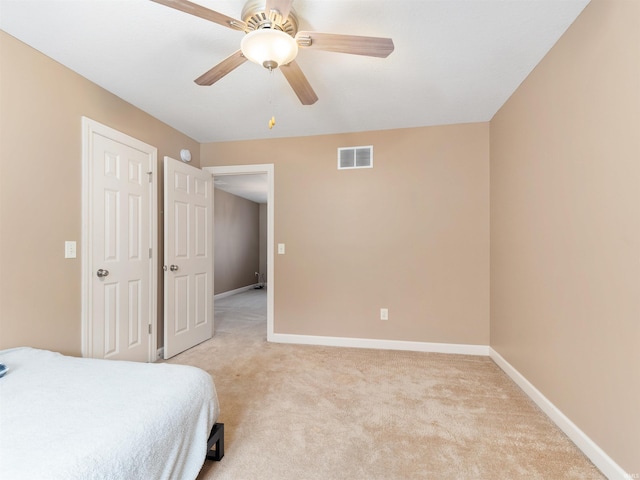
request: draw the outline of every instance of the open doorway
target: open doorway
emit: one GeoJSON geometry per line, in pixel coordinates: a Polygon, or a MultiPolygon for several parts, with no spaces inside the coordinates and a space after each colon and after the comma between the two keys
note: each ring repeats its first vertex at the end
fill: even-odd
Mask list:
{"type": "Polygon", "coordinates": [[[256,276],[256,285],[262,284],[266,294],[267,341],[272,341],[274,333],[274,317],[273,312],[275,283],[274,278],[274,193],[273,164],[261,164],[259,165],[246,165],[211,167],[204,167],[203,170],[210,172],[214,177],[214,184],[217,180],[219,188],[232,194],[246,198],[261,205],[261,209],[266,211],[265,219],[266,229],[266,246],[263,260],[261,257],[259,271],[265,270],[266,276],[256,276]]]}

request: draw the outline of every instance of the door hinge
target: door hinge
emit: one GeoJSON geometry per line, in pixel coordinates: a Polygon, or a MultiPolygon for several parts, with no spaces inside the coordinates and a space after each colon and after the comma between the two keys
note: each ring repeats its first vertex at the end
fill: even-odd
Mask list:
{"type": "Polygon", "coordinates": [[[152,255],[152,248],[149,248],[149,257],[150,259],[153,258],[152,255]]]}
{"type": "Polygon", "coordinates": [[[149,183],[153,182],[152,181],[152,176],[153,172],[151,171],[147,172],[146,172],[148,176],[149,180],[149,183]]]}
{"type": "Polygon", "coordinates": [[[148,326],[148,332],[151,336],[152,332],[152,326],[150,323],[148,326]]]}

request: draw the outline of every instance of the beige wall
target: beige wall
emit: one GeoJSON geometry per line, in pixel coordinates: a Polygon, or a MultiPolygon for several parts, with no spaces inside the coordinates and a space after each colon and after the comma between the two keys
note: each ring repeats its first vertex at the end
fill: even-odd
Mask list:
{"type": "Polygon", "coordinates": [[[640,472],[640,1],[594,0],[491,122],[491,345],[630,474],[640,472]]]}
{"type": "Polygon", "coordinates": [[[81,251],[81,117],[86,116],[157,147],[159,160],[166,154],[178,159],[181,147],[192,150],[194,164],[199,166],[199,144],[6,34],[0,31],[0,327],[0,349],[23,345],[55,350],[76,355],[81,353],[81,278],[80,259],[64,259],[64,240],[76,240],[81,251]]]}
{"type": "MultiPolygon", "coordinates": [[[[276,163],[276,239],[288,244],[287,256],[277,256],[276,332],[476,344],[488,344],[488,123],[282,140],[275,141],[274,158],[255,157],[251,143],[202,145],[209,158],[224,158],[217,164],[276,163]],[[336,171],[336,147],[374,144],[375,169],[363,171],[336,171]],[[380,307],[390,308],[391,319],[385,323],[378,320],[380,307]]],[[[80,260],[63,259],[63,241],[81,239],[81,119],[84,115],[158,147],[160,159],[166,154],[177,158],[180,148],[191,148],[198,166],[199,144],[2,32],[1,45],[1,196],[0,348],[25,344],[79,355],[80,349],[80,260]]]]}
{"type": "Polygon", "coordinates": [[[255,274],[259,268],[259,205],[254,202],[215,188],[214,207],[214,288],[215,294],[226,292],[257,283],[257,278],[255,274]]]}
{"type": "Polygon", "coordinates": [[[286,255],[275,255],[274,328],[277,333],[487,345],[489,340],[489,176],[488,123],[285,139],[204,144],[201,150],[202,166],[271,163],[275,164],[275,243],[286,243],[286,255]],[[337,147],[374,145],[374,169],[337,171],[337,147]],[[379,319],[380,307],[389,308],[390,319],[386,322],[379,319]]]}

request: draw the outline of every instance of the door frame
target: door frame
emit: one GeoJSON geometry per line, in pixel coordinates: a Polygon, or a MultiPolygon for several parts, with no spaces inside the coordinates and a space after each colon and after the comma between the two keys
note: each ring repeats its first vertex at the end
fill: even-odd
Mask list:
{"type": "Polygon", "coordinates": [[[202,170],[208,171],[215,177],[227,175],[258,174],[266,174],[267,178],[267,186],[268,190],[267,195],[267,341],[274,342],[274,293],[275,289],[274,260],[274,214],[275,210],[274,199],[274,164],[254,164],[252,165],[243,165],[202,167],[202,170]]]}
{"type": "Polygon", "coordinates": [[[82,121],[82,207],[81,262],[81,352],[83,357],[93,357],[92,333],[93,325],[91,321],[92,301],[91,281],[93,277],[93,267],[91,261],[93,250],[93,239],[91,234],[92,188],[93,165],[92,158],[92,140],[94,134],[98,134],[138,150],[147,155],[151,161],[151,182],[149,218],[151,256],[150,261],[150,306],[149,310],[151,330],[147,362],[152,362],[156,359],[157,337],[158,260],[158,183],[157,148],[91,119],[83,116],[82,121]]]}

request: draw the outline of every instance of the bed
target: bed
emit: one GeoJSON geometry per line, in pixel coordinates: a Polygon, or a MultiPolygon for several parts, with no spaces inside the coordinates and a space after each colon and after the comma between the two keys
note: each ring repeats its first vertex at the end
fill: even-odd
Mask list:
{"type": "Polygon", "coordinates": [[[210,375],[195,367],[166,364],[154,364],[69,357],[53,352],[25,347],[0,351],[0,363],[6,365],[8,371],[0,380],[0,478],[7,479],[196,479],[206,457],[219,460],[224,454],[224,425],[215,423],[219,413],[216,391],[210,375]]]}

